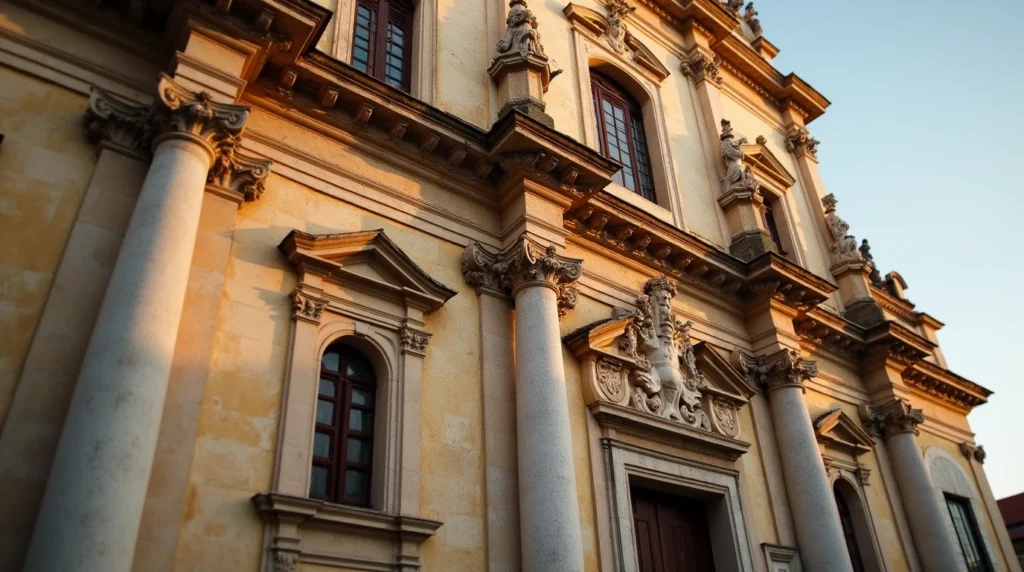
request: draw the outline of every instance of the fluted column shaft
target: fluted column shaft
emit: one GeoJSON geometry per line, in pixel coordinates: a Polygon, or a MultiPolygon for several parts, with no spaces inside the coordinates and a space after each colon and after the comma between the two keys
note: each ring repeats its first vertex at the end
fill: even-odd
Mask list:
{"type": "Polygon", "coordinates": [[[165,77],[160,86],[165,123],[154,143],[153,158],[134,210],[87,349],[59,443],[24,568],[32,572],[82,571],[123,572],[130,571],[152,466],[206,183],[221,142],[239,133],[248,111],[241,107],[212,104],[206,98],[183,91],[165,77]]]}
{"type": "Polygon", "coordinates": [[[916,426],[924,421],[922,412],[911,408],[905,401],[895,399],[879,407],[871,409],[875,433],[884,435],[886,446],[918,555],[925,570],[939,572],[956,572],[962,570],[962,561],[953,544],[956,540],[952,538],[946,525],[946,508],[940,502],[916,439],[916,426]]]}
{"type": "Polygon", "coordinates": [[[775,354],[746,359],[741,364],[753,381],[767,389],[774,430],[781,458],[785,483],[804,569],[834,572],[853,572],[833,492],[821,457],[812,423],[803,394],[802,382],[818,374],[816,365],[813,361],[801,359],[793,350],[783,350],[775,354]]]}

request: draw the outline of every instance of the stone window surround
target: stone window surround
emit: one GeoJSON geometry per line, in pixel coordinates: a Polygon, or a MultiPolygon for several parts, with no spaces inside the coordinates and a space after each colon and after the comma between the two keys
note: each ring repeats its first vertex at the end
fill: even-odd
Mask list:
{"type": "Polygon", "coordinates": [[[837,482],[842,481],[855,492],[858,498],[846,500],[853,514],[855,532],[866,572],[885,572],[887,568],[877,538],[877,534],[874,517],[864,487],[868,485],[855,475],[863,468],[859,465],[846,464],[842,461],[833,460],[829,482],[834,492],[837,482]]]}
{"type": "MultiPolygon", "coordinates": [[[[410,90],[410,95],[428,104],[433,104],[434,71],[436,67],[436,56],[435,43],[437,23],[436,12],[436,0],[412,0],[415,6],[413,15],[412,52],[410,90]]],[[[357,0],[338,0],[333,23],[335,29],[333,46],[326,48],[335,58],[346,63],[351,63],[352,41],[357,0]]]]}
{"type": "MultiPolygon", "coordinates": [[[[945,493],[949,493],[969,500],[974,518],[978,526],[981,542],[994,571],[1001,572],[1003,568],[999,554],[990,540],[986,524],[985,514],[982,498],[971,478],[953,455],[933,445],[924,452],[924,460],[942,507],[946,507],[945,493]]],[[[943,517],[951,539],[957,538],[951,518],[946,510],[943,517]]],[[[961,556],[960,562],[964,561],[959,543],[954,543],[957,554],[961,556]]],[[[965,564],[961,569],[966,570],[965,564]]]]}
{"type": "Polygon", "coordinates": [[[683,229],[681,206],[678,202],[679,192],[669,144],[667,127],[664,117],[660,87],[656,81],[633,67],[625,57],[606,48],[605,42],[594,37],[581,26],[573,25],[573,37],[578,83],[577,88],[581,103],[581,125],[584,143],[597,151],[599,147],[590,74],[592,68],[607,74],[614,79],[635,98],[641,106],[649,158],[654,181],[654,189],[658,202],[654,204],[626,188],[613,182],[605,188],[608,192],[668,223],[683,229]],[[642,88],[642,93],[636,93],[636,87],[642,88]]]}
{"type": "Polygon", "coordinates": [[[701,463],[646,449],[610,438],[602,438],[605,470],[608,481],[608,502],[611,506],[613,569],[617,572],[635,572],[639,570],[633,526],[630,486],[636,482],[666,488],[676,493],[708,499],[708,519],[712,534],[712,549],[717,571],[722,572],[751,572],[755,569],[739,492],[739,472],[701,463]]]}

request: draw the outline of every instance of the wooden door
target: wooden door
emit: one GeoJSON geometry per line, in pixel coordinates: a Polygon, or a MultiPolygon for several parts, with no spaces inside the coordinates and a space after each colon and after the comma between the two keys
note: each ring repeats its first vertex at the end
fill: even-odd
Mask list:
{"type": "Polygon", "coordinates": [[[700,501],[635,488],[631,490],[638,557],[641,572],[713,572],[714,568],[708,524],[704,504],[700,501]]]}

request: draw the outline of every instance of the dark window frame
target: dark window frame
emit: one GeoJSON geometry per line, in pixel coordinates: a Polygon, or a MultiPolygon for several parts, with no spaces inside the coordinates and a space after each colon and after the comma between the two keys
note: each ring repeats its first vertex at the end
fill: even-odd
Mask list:
{"type": "Polygon", "coordinates": [[[413,20],[415,5],[409,0],[357,0],[353,25],[351,60],[352,66],[385,83],[407,92],[411,91],[413,20]],[[359,31],[364,28],[368,37],[365,61],[357,57],[357,49],[363,49],[359,44],[359,31]],[[389,48],[397,45],[401,50],[401,66],[391,66],[389,56],[393,55],[389,48]],[[393,33],[400,29],[400,44],[393,42],[393,33]],[[388,73],[395,69],[399,70],[401,77],[397,78],[388,73]],[[369,27],[363,25],[364,20],[368,20],[369,27]]]}
{"type": "Polygon", "coordinates": [[[648,139],[644,127],[642,109],[639,103],[614,80],[597,70],[591,70],[590,75],[597,133],[600,151],[603,156],[623,163],[624,168],[616,173],[615,180],[626,188],[652,202],[657,203],[648,139]],[[604,102],[622,111],[624,139],[615,134],[615,140],[625,145],[624,151],[629,160],[629,166],[611,154],[608,136],[609,127],[604,110],[604,102]]]}
{"type": "Polygon", "coordinates": [[[943,493],[947,510],[953,524],[955,535],[960,547],[968,572],[993,572],[993,567],[980,531],[980,527],[975,517],[970,499],[949,493],[943,493]]]}
{"type": "Polygon", "coordinates": [[[785,256],[789,254],[784,248],[776,216],[771,204],[772,197],[766,196],[763,202],[763,221],[770,237],[777,249],[779,254],[785,256]]]}
{"type": "Polygon", "coordinates": [[[330,438],[329,457],[316,456],[315,437],[312,455],[312,466],[327,470],[327,490],[323,495],[312,490],[312,475],[311,480],[310,497],[352,506],[370,507],[372,496],[375,409],[377,386],[376,374],[367,356],[356,348],[342,341],[333,343],[324,351],[319,372],[314,434],[326,435],[330,438]],[[344,491],[347,472],[364,473],[366,481],[366,497],[346,498],[344,491]],[[361,441],[369,448],[368,460],[361,462],[348,460],[349,442],[354,439],[361,441]],[[346,375],[346,367],[357,356],[370,368],[368,377],[346,375]],[[352,411],[363,411],[362,415],[369,415],[369,432],[351,429],[352,411]],[[321,401],[333,404],[333,414],[331,423],[321,423],[318,419],[321,401]],[[369,393],[368,404],[353,403],[353,389],[369,393]],[[338,353],[338,368],[335,372],[325,364],[325,357],[331,353],[338,353]],[[321,391],[325,381],[334,386],[333,395],[321,391]]]}
{"type": "Polygon", "coordinates": [[[853,520],[853,515],[845,495],[837,486],[833,486],[833,490],[839,515],[845,542],[854,572],[866,572],[853,520]]]}

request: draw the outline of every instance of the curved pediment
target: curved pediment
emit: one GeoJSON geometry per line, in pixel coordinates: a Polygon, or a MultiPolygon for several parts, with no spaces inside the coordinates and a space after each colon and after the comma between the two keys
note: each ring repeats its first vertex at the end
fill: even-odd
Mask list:
{"type": "MultiPolygon", "coordinates": [[[[612,40],[610,47],[615,51],[621,53],[639,67],[654,78],[660,83],[670,75],[669,70],[661,63],[650,49],[638,38],[630,32],[626,31],[622,40],[625,50],[620,51],[616,49],[612,40]]],[[[607,41],[609,28],[611,24],[609,18],[592,9],[571,3],[564,8],[563,12],[570,21],[596,38],[603,38],[607,41]]]]}
{"type": "Polygon", "coordinates": [[[290,264],[300,271],[311,271],[322,275],[325,279],[350,287],[371,291],[377,296],[388,297],[419,308],[428,313],[438,309],[457,292],[432,278],[380,230],[332,234],[312,234],[293,229],[278,246],[290,264]]]}

